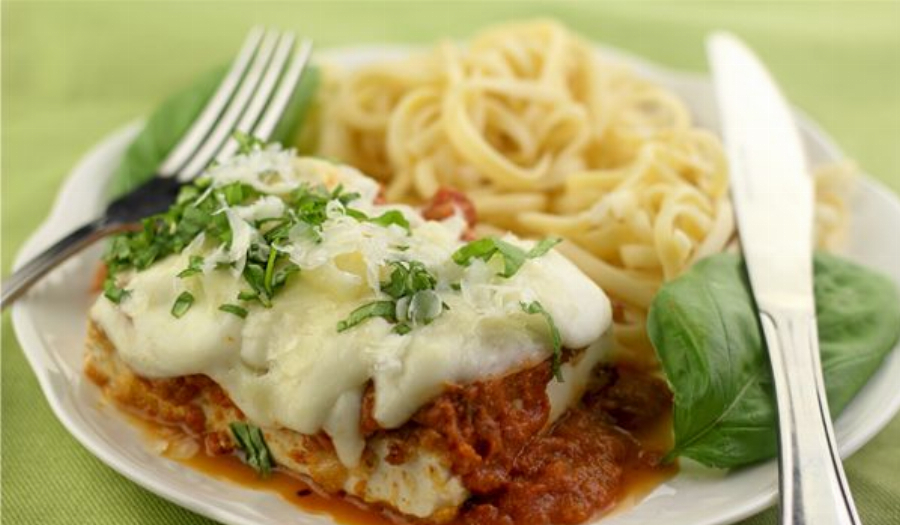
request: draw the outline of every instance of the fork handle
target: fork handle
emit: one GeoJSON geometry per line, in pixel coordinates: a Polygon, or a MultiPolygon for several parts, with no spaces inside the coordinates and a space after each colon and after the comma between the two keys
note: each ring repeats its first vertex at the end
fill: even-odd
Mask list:
{"type": "Polygon", "coordinates": [[[796,308],[766,309],[760,305],[760,319],[769,351],[775,387],[779,417],[779,472],[781,525],[860,525],[836,445],[822,374],[815,314],[812,305],[796,308]]]}
{"type": "Polygon", "coordinates": [[[0,310],[4,309],[28,290],[36,281],[65,260],[98,240],[119,229],[122,225],[111,220],[104,216],[80,227],[58,241],[17,270],[3,283],[0,301],[0,310]]]}

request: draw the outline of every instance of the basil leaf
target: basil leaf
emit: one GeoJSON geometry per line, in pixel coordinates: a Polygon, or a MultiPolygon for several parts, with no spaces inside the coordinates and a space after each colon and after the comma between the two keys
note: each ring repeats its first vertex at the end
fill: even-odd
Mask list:
{"type": "Polygon", "coordinates": [[[523,311],[529,314],[540,314],[545,320],[550,331],[553,351],[551,365],[552,372],[556,380],[561,383],[563,380],[560,368],[561,364],[562,353],[561,336],[551,314],[547,312],[539,301],[534,301],[530,303],[521,302],[520,305],[523,311]]]}
{"type": "Polygon", "coordinates": [[[395,299],[398,299],[406,294],[407,294],[407,283],[409,271],[408,266],[404,265],[401,263],[392,264],[393,268],[389,277],[389,281],[381,284],[381,290],[389,296],[395,299]]]}
{"type": "Polygon", "coordinates": [[[274,292],[272,283],[274,275],[275,263],[278,256],[278,252],[274,248],[270,248],[264,275],[264,279],[263,286],[267,294],[271,297],[274,292]]]}
{"type": "Polygon", "coordinates": [[[115,304],[119,304],[123,298],[127,296],[129,292],[127,290],[117,287],[111,278],[104,281],[103,289],[104,287],[104,296],[115,304]]]}
{"type": "Polygon", "coordinates": [[[431,274],[423,264],[417,261],[411,261],[409,264],[409,272],[406,286],[407,290],[407,294],[413,294],[420,291],[429,290],[433,290],[437,283],[437,279],[431,274]]]}
{"type": "MultiPolygon", "coordinates": [[[[701,261],[682,276],[663,286],[652,303],[648,320],[648,331],[674,394],[674,419],[675,447],[667,457],[685,456],[712,467],[733,468],[774,457],[777,451],[777,414],[767,353],[741,259],[734,254],[718,254],[701,261]]],[[[839,414],[875,371],[900,338],[900,298],[892,282],[884,276],[838,257],[817,253],[814,260],[815,279],[814,284],[822,365],[829,404],[833,416],[839,414]]]]}
{"type": "Polygon", "coordinates": [[[360,222],[369,220],[369,217],[365,213],[355,209],[347,207],[345,210],[346,215],[355,219],[360,222]]]}
{"type": "Polygon", "coordinates": [[[171,310],[172,315],[177,318],[181,318],[190,308],[194,301],[194,296],[189,292],[183,291],[176,299],[171,310]]]}
{"type": "MultiPolygon", "coordinates": [[[[220,67],[199,78],[191,85],[167,99],[150,115],[145,126],[129,146],[111,179],[110,194],[113,198],[132,190],[151,178],[163,160],[198,116],[218,86],[225,73],[225,67],[220,67]]],[[[273,132],[271,140],[287,146],[293,145],[310,110],[319,81],[319,73],[316,67],[307,67],[281,119],[273,132]]]]}
{"type": "Polygon", "coordinates": [[[328,218],[327,211],[327,207],[330,201],[336,199],[336,195],[329,193],[325,187],[320,185],[312,187],[305,185],[291,192],[291,200],[299,220],[313,227],[320,227],[328,218]]]}
{"type": "Polygon", "coordinates": [[[331,192],[331,199],[337,199],[345,208],[350,203],[361,198],[361,194],[358,192],[345,192],[342,184],[340,184],[331,192]]]}
{"type": "Polygon", "coordinates": [[[338,332],[344,331],[371,317],[381,317],[392,323],[396,323],[393,332],[402,335],[409,333],[415,325],[427,325],[439,316],[445,309],[449,309],[434,290],[437,280],[420,261],[392,261],[390,265],[392,269],[388,281],[381,283],[381,291],[391,298],[391,300],[376,301],[365,305],[353,311],[348,318],[338,323],[338,332]]]}
{"type": "Polygon", "coordinates": [[[385,212],[377,217],[369,219],[369,222],[386,228],[393,224],[401,227],[409,233],[410,233],[410,224],[404,215],[399,210],[390,210],[385,212]]]}
{"type": "Polygon", "coordinates": [[[478,258],[487,261],[497,252],[497,242],[503,242],[496,238],[486,237],[468,243],[460,248],[452,254],[452,258],[455,263],[462,266],[468,266],[472,260],[478,258]]]}
{"type": "Polygon", "coordinates": [[[560,238],[549,237],[540,240],[535,245],[527,254],[527,258],[536,258],[544,255],[563,240],[560,238]]]}
{"type": "MultiPolygon", "coordinates": [[[[271,295],[266,291],[265,280],[266,270],[262,265],[248,262],[244,267],[243,276],[246,282],[252,287],[254,295],[251,298],[258,300],[265,307],[271,307],[271,295]]],[[[241,292],[242,296],[240,298],[247,301],[250,295],[246,292],[241,292]]]]}
{"type": "Polygon", "coordinates": [[[395,311],[395,305],[394,301],[375,301],[366,304],[358,308],[351,312],[347,319],[340,321],[337,325],[337,331],[342,332],[359,324],[368,319],[375,317],[380,317],[392,322],[396,322],[395,311]]]}
{"type": "Polygon", "coordinates": [[[287,263],[274,272],[272,283],[273,290],[277,290],[285,285],[290,276],[300,271],[300,267],[293,263],[287,263]]]}
{"type": "Polygon", "coordinates": [[[433,290],[436,285],[437,280],[420,261],[392,261],[390,265],[392,269],[388,282],[381,284],[381,290],[392,298],[397,299],[406,296],[410,296],[420,291],[427,290],[433,290]]]}
{"type": "Polygon", "coordinates": [[[190,86],[167,99],[151,114],[142,130],[128,147],[120,164],[111,178],[110,194],[113,198],[128,192],[150,179],[161,162],[198,116],[208,100],[212,96],[225,72],[224,68],[218,68],[199,78],[190,86]]]}
{"type": "Polygon", "coordinates": [[[250,153],[256,149],[261,149],[267,144],[260,139],[245,132],[236,129],[232,134],[232,136],[238,144],[237,155],[245,155],[250,153]]]}
{"type": "Polygon", "coordinates": [[[132,254],[131,245],[128,241],[128,238],[124,236],[114,237],[107,250],[107,257],[113,258],[117,260],[122,260],[129,259],[132,254]]]}
{"type": "Polygon", "coordinates": [[[494,237],[486,237],[471,242],[458,249],[452,256],[453,261],[459,265],[464,266],[470,265],[473,259],[481,259],[487,261],[497,255],[503,258],[504,268],[498,275],[509,278],[516,274],[527,259],[539,257],[545,254],[560,241],[560,239],[550,238],[541,240],[528,252],[510,243],[494,237]]]}
{"type": "Polygon", "coordinates": [[[233,182],[218,189],[221,194],[229,206],[237,206],[245,204],[250,199],[257,198],[261,196],[260,192],[250,185],[239,182],[233,182]]]}
{"type": "Polygon", "coordinates": [[[271,473],[274,463],[262,432],[259,427],[242,422],[231,422],[230,428],[238,446],[244,453],[246,463],[259,473],[261,477],[268,477],[271,473]]]}
{"type": "Polygon", "coordinates": [[[395,325],[393,332],[399,335],[405,335],[410,332],[411,332],[412,328],[409,324],[403,322],[395,325]]]}
{"type": "Polygon", "coordinates": [[[259,295],[258,292],[252,291],[241,291],[238,295],[238,299],[242,301],[249,301],[258,299],[259,295]]]}
{"type": "Polygon", "coordinates": [[[189,259],[189,266],[184,270],[178,273],[177,276],[179,278],[183,278],[191,276],[202,273],[202,266],[204,261],[204,257],[193,255],[189,259]]]}
{"type": "Polygon", "coordinates": [[[219,306],[219,310],[225,312],[230,313],[239,317],[243,319],[247,317],[248,311],[244,308],[238,305],[226,303],[219,306]]]}

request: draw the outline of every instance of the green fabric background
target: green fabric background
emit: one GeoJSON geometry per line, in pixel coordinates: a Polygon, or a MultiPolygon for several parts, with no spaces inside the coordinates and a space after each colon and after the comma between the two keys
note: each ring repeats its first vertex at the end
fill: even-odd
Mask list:
{"type": "MultiPolygon", "coordinates": [[[[190,82],[196,74],[230,58],[250,24],[262,22],[294,29],[315,39],[319,47],[362,42],[428,42],[439,36],[463,37],[489,22],[540,15],[555,16],[586,35],[678,68],[704,70],[703,35],[713,28],[728,28],[744,36],[769,65],[791,99],[815,118],[866,171],[900,192],[900,2],[760,2],[470,3],[210,3],[2,2],[2,274],[7,274],[15,251],[44,218],[61,181],[80,156],[107,133],[150,110],[166,94],[190,82]]],[[[2,522],[13,524],[198,524],[210,522],[135,486],[88,454],[57,422],[43,398],[12,331],[9,314],[2,317],[2,522]]],[[[900,417],[847,463],[848,475],[866,525],[900,524],[900,417]]],[[[755,525],[776,523],[771,510],[746,522],[755,525]]]]}

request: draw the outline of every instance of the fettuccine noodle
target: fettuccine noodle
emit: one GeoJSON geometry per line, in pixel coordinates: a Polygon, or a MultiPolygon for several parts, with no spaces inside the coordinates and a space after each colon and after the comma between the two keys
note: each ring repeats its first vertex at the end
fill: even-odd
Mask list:
{"type": "MultiPolygon", "coordinates": [[[[446,185],[466,192],[476,205],[483,235],[509,230],[531,236],[556,235],[567,240],[559,248],[610,295],[615,304],[615,337],[627,355],[654,361],[644,325],[651,300],[662,283],[679,275],[697,259],[723,250],[734,238],[735,227],[728,195],[726,160],[718,137],[693,125],[686,105],[669,92],[616,63],[604,61],[592,47],[553,21],[539,21],[494,27],[475,37],[466,47],[445,42],[430,51],[401,60],[369,65],[346,73],[330,72],[323,94],[318,153],[345,161],[384,181],[388,200],[422,202],[446,185]]],[[[828,228],[818,236],[826,245],[837,241],[846,214],[839,189],[833,184],[819,195],[826,205],[818,214],[828,228]]],[[[843,170],[834,170],[825,180],[838,181],[843,170]]]]}

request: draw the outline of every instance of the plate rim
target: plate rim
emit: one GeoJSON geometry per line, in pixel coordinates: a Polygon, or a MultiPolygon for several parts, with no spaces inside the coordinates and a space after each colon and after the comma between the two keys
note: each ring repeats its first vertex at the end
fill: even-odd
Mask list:
{"type": "MultiPolygon", "coordinates": [[[[11,307],[12,324],[16,337],[30,367],[37,378],[43,395],[55,416],[78,442],[107,466],[143,488],[188,510],[221,522],[237,525],[254,525],[252,520],[173,489],[138,470],[133,470],[120,463],[114,452],[92,438],[70,415],[54,392],[48,372],[54,365],[46,361],[44,354],[48,353],[37,333],[37,327],[30,313],[30,302],[27,295],[11,307]]],[[[65,224],[61,224],[65,211],[65,205],[78,191],[83,182],[93,178],[87,168],[117,148],[123,151],[142,127],[146,119],[140,118],[112,130],[88,149],[66,176],[56,195],[48,215],[18,249],[13,264],[15,270],[40,249],[58,238],[57,231],[66,231],[72,217],[65,217],[65,224]]],[[[604,44],[592,43],[593,47],[604,56],[631,66],[640,74],[648,76],[658,82],[662,79],[670,86],[676,82],[697,87],[711,84],[709,76],[700,72],[681,70],[651,61],[627,51],[604,44]]],[[[772,490],[738,501],[732,511],[705,519],[695,525],[726,525],[758,513],[774,504],[777,498],[777,486],[772,490]]],[[[849,457],[885,428],[900,410],[900,393],[886,409],[878,412],[872,424],[859,434],[842,442],[839,447],[842,458],[849,457]]],[[[407,54],[423,46],[384,44],[359,44],[322,50],[317,58],[321,61],[336,60],[343,56],[407,54]]],[[[832,157],[846,158],[845,154],[830,136],[806,113],[792,105],[798,127],[832,157]]],[[[869,192],[900,210],[900,199],[886,184],[864,173],[857,182],[869,192]]],[[[757,465],[774,467],[774,459],[757,465]]],[[[113,172],[101,176],[109,179],[113,172]]],[[[308,514],[298,507],[298,512],[308,514]]]]}

